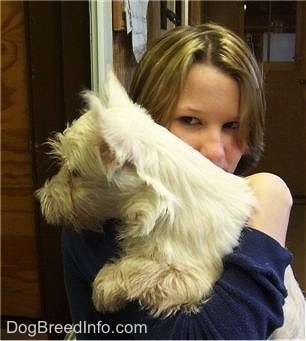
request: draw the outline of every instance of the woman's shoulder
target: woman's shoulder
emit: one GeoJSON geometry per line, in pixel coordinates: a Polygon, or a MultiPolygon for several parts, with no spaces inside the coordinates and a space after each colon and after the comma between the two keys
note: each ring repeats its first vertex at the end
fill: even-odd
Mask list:
{"type": "Polygon", "coordinates": [[[277,175],[272,173],[264,172],[259,172],[261,173],[256,173],[246,177],[247,180],[253,189],[258,192],[261,191],[267,194],[274,194],[278,195],[278,199],[286,200],[288,205],[292,205],[292,197],[289,189],[287,185],[283,179],[277,175]]]}
{"type": "Polygon", "coordinates": [[[248,223],[251,226],[266,233],[278,241],[281,245],[285,245],[286,236],[289,218],[292,205],[292,196],[286,183],[279,176],[269,173],[262,172],[249,176],[246,178],[249,184],[252,189],[257,202],[257,205],[251,218],[248,223]]]}

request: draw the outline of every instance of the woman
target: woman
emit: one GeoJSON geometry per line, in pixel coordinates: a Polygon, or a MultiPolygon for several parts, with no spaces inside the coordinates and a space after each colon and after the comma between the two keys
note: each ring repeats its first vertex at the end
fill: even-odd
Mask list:
{"type": "MultiPolygon", "coordinates": [[[[247,224],[252,228],[243,230],[239,247],[224,259],[224,271],[214,288],[211,298],[201,305],[199,313],[193,314],[179,313],[164,319],[154,319],[134,301],[123,310],[113,314],[101,314],[94,309],[91,299],[91,284],[100,268],[116,254],[114,223],[110,221],[105,228],[106,234],[87,232],[79,234],[67,229],[63,229],[63,250],[66,286],[73,321],[79,329],[78,338],[83,339],[266,339],[283,321],[282,307],[286,293],[283,281],[285,267],[290,263],[291,257],[284,247],[292,200],[289,190],[281,179],[271,174],[261,173],[248,177],[258,202],[258,208],[247,224]]],[[[149,49],[137,67],[131,86],[130,94],[134,101],[145,107],[155,120],[226,171],[239,174],[257,163],[263,151],[263,136],[265,103],[263,94],[261,74],[253,57],[246,44],[230,31],[217,25],[209,24],[195,27],[179,27],[167,33],[149,49]]]]}

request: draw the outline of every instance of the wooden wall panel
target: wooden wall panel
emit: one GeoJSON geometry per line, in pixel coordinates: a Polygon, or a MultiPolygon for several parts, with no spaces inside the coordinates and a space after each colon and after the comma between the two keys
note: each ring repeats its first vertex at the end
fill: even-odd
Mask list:
{"type": "Polygon", "coordinates": [[[32,192],[32,170],[29,111],[27,87],[27,72],[24,15],[23,2],[1,2],[1,36],[2,40],[1,63],[2,76],[1,83],[2,98],[1,131],[2,136],[1,153],[1,165],[2,169],[1,180],[2,199],[1,212],[1,286],[2,314],[37,318],[41,316],[41,308],[38,269],[38,253],[36,239],[34,217],[34,206],[32,192]]]}
{"type": "Polygon", "coordinates": [[[297,63],[294,62],[290,63],[268,63],[264,65],[267,104],[265,140],[266,146],[264,155],[258,167],[258,171],[270,171],[282,177],[289,187],[293,195],[299,197],[306,197],[306,179],[305,160],[306,156],[305,143],[305,125],[306,119],[305,110],[303,102],[303,90],[299,83],[301,71],[297,63]],[[285,91],[285,95],[280,95],[281,91],[285,91]]]}
{"type": "Polygon", "coordinates": [[[202,20],[205,22],[209,22],[211,21],[220,24],[224,25],[235,32],[235,33],[243,37],[244,26],[243,5],[243,1],[204,1],[201,10],[203,11],[202,16],[202,20]]]}

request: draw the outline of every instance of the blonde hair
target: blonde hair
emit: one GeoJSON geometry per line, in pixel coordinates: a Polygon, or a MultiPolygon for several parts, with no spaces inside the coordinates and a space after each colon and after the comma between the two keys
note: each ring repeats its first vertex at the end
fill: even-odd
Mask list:
{"type": "Polygon", "coordinates": [[[195,64],[204,63],[217,68],[237,81],[240,88],[240,124],[239,133],[240,141],[246,151],[237,168],[236,173],[241,173],[249,167],[257,164],[263,152],[264,146],[264,128],[265,102],[262,75],[256,60],[245,42],[231,31],[219,25],[213,24],[205,24],[196,26],[180,26],[166,33],[146,52],[136,69],[130,88],[130,95],[134,101],[146,108],[157,123],[166,126],[176,106],[186,78],[191,67],[195,64]]]}

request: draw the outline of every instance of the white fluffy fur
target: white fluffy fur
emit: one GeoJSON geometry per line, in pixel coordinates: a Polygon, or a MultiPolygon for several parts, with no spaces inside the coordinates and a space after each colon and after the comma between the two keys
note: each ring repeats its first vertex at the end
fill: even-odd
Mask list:
{"type": "MultiPolygon", "coordinates": [[[[137,300],[155,316],[166,316],[180,309],[195,311],[201,302],[209,297],[214,284],[222,272],[222,258],[238,245],[240,232],[255,206],[254,198],[246,180],[223,171],[167,130],[154,122],[144,109],[132,103],[114,75],[109,75],[107,101],[102,102],[92,93],[85,94],[89,109],[61,134],[57,134],[54,140],[50,141],[54,155],[61,161],[60,171],[36,193],[41,202],[42,212],[50,224],[69,225],[77,229],[100,229],[103,222],[109,218],[119,218],[122,223],[119,229],[121,252],[119,257],[102,268],[93,284],[93,298],[96,308],[101,311],[117,311],[129,301],[137,300]]],[[[302,332],[300,319],[303,315],[304,301],[290,267],[286,274],[289,295],[285,307],[286,321],[284,327],[274,333],[273,338],[302,338],[302,332]]]]}

